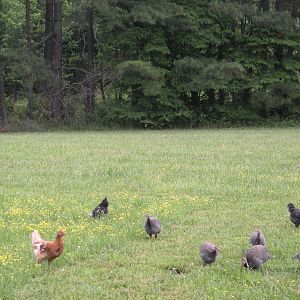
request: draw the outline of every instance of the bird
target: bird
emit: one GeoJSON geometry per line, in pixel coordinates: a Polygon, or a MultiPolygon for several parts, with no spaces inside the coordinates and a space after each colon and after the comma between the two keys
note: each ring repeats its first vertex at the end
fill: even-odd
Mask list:
{"type": "Polygon", "coordinates": [[[94,218],[99,217],[104,214],[108,214],[108,208],[109,204],[107,196],[90,212],[89,216],[94,217],[94,218]]]}
{"type": "Polygon", "coordinates": [[[290,213],[290,219],[293,224],[297,227],[300,225],[300,209],[296,208],[293,203],[289,203],[287,206],[290,213]]]}
{"type": "Polygon", "coordinates": [[[60,230],[57,232],[56,239],[52,241],[47,241],[42,239],[37,230],[32,231],[32,245],[34,254],[36,258],[36,262],[39,263],[46,260],[48,261],[48,266],[49,268],[53,260],[61,255],[64,249],[64,241],[62,238],[64,235],[64,231],[60,230]]]}
{"type": "Polygon", "coordinates": [[[300,260],[300,253],[296,254],[293,258],[293,259],[298,260],[300,260]]]}
{"type": "Polygon", "coordinates": [[[146,214],[146,218],[147,218],[144,226],[146,233],[150,236],[148,237],[152,238],[152,235],[154,235],[156,239],[161,230],[161,225],[159,221],[156,217],[152,217],[148,214],[146,214]]]}
{"type": "Polygon", "coordinates": [[[207,241],[203,243],[200,248],[200,256],[203,262],[204,266],[208,264],[212,264],[216,259],[218,255],[218,252],[220,252],[219,248],[214,244],[210,242],[207,241]]]}
{"type": "Polygon", "coordinates": [[[242,259],[242,266],[246,269],[251,269],[258,270],[262,265],[264,263],[270,258],[270,256],[267,249],[264,245],[254,245],[244,253],[244,257],[242,259]]]}
{"type": "Polygon", "coordinates": [[[257,230],[253,232],[252,232],[250,236],[250,243],[253,245],[251,246],[258,245],[266,245],[266,240],[264,235],[261,230],[257,230]]]}

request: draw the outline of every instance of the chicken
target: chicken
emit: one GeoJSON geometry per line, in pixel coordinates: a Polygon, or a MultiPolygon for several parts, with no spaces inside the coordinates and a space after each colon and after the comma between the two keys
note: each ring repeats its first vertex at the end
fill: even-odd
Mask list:
{"type": "Polygon", "coordinates": [[[291,222],[295,224],[295,225],[297,228],[300,224],[300,209],[296,208],[293,203],[289,203],[287,206],[290,213],[290,218],[291,222]]]}
{"type": "Polygon", "coordinates": [[[64,236],[64,232],[60,229],[57,233],[56,238],[54,241],[46,241],[42,239],[37,230],[32,231],[32,245],[34,254],[36,258],[36,262],[39,263],[46,260],[48,261],[48,266],[50,267],[51,262],[62,254],[64,247],[64,240],[61,238],[64,236]]]}
{"type": "Polygon", "coordinates": [[[266,245],[266,241],[264,235],[261,230],[256,230],[255,232],[251,233],[250,240],[250,244],[251,242],[252,246],[257,245],[266,245]]]}
{"type": "Polygon", "coordinates": [[[89,215],[94,218],[99,217],[99,219],[102,214],[106,214],[108,213],[108,209],[109,203],[107,197],[105,197],[90,213],[89,215]]]}
{"type": "Polygon", "coordinates": [[[204,265],[214,263],[218,255],[218,251],[219,253],[220,251],[216,245],[210,242],[207,242],[207,241],[203,243],[200,248],[200,256],[204,264],[204,265]]]}
{"type": "Polygon", "coordinates": [[[243,266],[247,269],[252,269],[256,270],[260,268],[262,264],[266,262],[270,257],[270,256],[266,247],[262,245],[255,245],[253,246],[247,250],[242,259],[242,266],[243,266]]]}
{"type": "Polygon", "coordinates": [[[159,221],[156,217],[150,217],[148,214],[146,215],[147,219],[144,226],[145,229],[147,234],[148,234],[151,239],[152,237],[153,234],[157,239],[157,235],[160,233],[161,229],[161,225],[159,221]]]}

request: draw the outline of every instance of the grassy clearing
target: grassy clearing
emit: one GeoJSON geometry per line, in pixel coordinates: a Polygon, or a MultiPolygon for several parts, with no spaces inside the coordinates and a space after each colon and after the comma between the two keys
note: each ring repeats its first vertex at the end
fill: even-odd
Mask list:
{"type": "Polygon", "coordinates": [[[300,229],[296,230],[289,221],[286,205],[291,200],[300,206],[300,129],[230,129],[221,130],[94,132],[66,133],[6,134],[0,136],[0,207],[1,211],[0,228],[0,298],[7,299],[116,299],[234,299],[300,299],[300,266],[290,258],[300,250],[300,229]],[[47,271],[47,265],[35,265],[30,242],[30,234],[33,229],[38,229],[44,238],[53,239],[58,228],[66,229],[65,250],[62,256],[53,262],[51,270],[47,271]],[[265,234],[269,250],[273,258],[264,265],[262,272],[245,272],[240,265],[242,250],[247,248],[249,233],[260,227],[265,234]],[[219,246],[222,252],[218,261],[210,267],[202,267],[199,262],[199,244],[206,240],[211,240],[219,246]],[[157,215],[163,225],[163,230],[158,240],[149,240],[144,232],[143,226],[146,212],[157,215]],[[87,214],[106,194],[110,200],[110,215],[99,220],[88,219],[87,214]]]}

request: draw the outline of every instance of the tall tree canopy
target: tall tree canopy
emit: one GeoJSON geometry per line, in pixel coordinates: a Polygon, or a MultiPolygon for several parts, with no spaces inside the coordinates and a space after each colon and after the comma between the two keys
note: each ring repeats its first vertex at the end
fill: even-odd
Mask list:
{"type": "Polygon", "coordinates": [[[143,127],[157,128],[211,125],[254,124],[268,120],[299,120],[300,112],[299,88],[300,56],[299,1],[271,0],[230,0],[226,1],[190,0],[42,0],[36,1],[0,0],[0,123],[2,129],[29,119],[38,122],[62,122],[66,124],[143,127]]]}

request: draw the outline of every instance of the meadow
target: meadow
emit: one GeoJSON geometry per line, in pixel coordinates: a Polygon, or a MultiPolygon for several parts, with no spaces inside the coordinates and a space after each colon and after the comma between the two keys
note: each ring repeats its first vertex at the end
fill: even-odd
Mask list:
{"type": "Polygon", "coordinates": [[[288,218],[287,203],[293,202],[300,207],[300,129],[215,129],[209,130],[137,131],[18,133],[0,134],[0,299],[245,299],[300,299],[300,263],[291,258],[300,251],[300,229],[295,228],[288,218]],[[65,249],[63,254],[53,262],[49,271],[46,263],[36,265],[31,248],[31,231],[37,228],[44,239],[53,239],[59,227],[65,230],[65,249]],[[249,247],[249,234],[260,227],[267,238],[267,246],[272,257],[263,267],[261,271],[245,271],[241,266],[242,251],[249,247]],[[210,266],[202,267],[199,258],[199,245],[207,239],[220,246],[221,252],[217,262],[210,266]],[[159,217],[163,227],[158,239],[149,239],[144,232],[145,212],[159,217]],[[109,214],[99,219],[88,218],[88,213],[107,195],[110,201],[109,214]]]}

